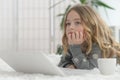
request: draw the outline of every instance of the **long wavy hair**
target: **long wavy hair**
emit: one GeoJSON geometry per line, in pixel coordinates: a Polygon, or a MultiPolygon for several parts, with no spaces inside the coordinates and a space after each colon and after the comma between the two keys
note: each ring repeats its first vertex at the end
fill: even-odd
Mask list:
{"type": "Polygon", "coordinates": [[[114,54],[112,53],[116,53],[118,55],[120,55],[120,46],[118,42],[117,42],[113,39],[111,30],[102,19],[98,13],[96,12],[89,6],[77,4],[77,5],[74,6],[70,8],[68,12],[66,14],[64,21],[64,32],[62,40],[64,52],[67,53],[69,43],[68,45],[68,39],[66,35],[66,23],[65,25],[67,16],[68,15],[70,11],[74,10],[75,11],[79,14],[80,18],[81,18],[82,24],[84,26],[85,42],[84,40],[85,47],[83,46],[85,48],[86,54],[87,55],[89,55],[91,50],[92,50],[92,45],[93,43],[97,43],[99,46],[102,52],[102,57],[112,57],[114,54]]]}

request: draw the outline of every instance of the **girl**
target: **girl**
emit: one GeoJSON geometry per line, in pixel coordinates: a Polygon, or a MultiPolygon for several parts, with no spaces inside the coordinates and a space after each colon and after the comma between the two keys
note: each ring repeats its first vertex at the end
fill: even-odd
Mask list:
{"type": "Polygon", "coordinates": [[[90,7],[89,6],[75,5],[67,12],[64,23],[64,33],[62,41],[63,43],[64,53],[61,58],[61,60],[58,66],[68,68],[85,69],[92,69],[96,67],[98,67],[97,60],[99,58],[109,58],[113,57],[120,56],[120,47],[118,43],[112,38],[112,36],[111,32],[109,28],[104,22],[98,14],[90,7]]]}

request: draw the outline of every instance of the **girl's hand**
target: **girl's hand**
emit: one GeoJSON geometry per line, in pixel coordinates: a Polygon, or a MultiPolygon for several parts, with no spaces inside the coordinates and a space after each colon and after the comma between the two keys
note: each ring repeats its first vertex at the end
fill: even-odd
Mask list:
{"type": "Polygon", "coordinates": [[[82,44],[84,42],[83,33],[81,32],[76,31],[78,32],[70,33],[68,35],[68,43],[69,45],[78,44],[82,44]]]}
{"type": "Polygon", "coordinates": [[[74,65],[71,65],[67,66],[67,68],[75,69],[75,66],[74,65]]]}

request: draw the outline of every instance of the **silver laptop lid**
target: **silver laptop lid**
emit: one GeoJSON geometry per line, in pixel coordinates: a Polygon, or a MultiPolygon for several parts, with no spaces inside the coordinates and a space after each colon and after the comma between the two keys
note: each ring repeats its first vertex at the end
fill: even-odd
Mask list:
{"type": "Polygon", "coordinates": [[[49,57],[45,54],[40,52],[30,51],[4,51],[0,52],[0,57],[10,66],[16,71],[20,72],[31,73],[40,73],[52,75],[60,75],[64,76],[65,75],[59,67],[53,63],[49,57]]]}

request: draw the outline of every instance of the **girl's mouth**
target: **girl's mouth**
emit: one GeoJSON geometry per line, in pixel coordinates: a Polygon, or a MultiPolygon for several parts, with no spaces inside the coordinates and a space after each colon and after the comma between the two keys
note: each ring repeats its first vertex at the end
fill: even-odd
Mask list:
{"type": "Polygon", "coordinates": [[[70,32],[67,34],[72,34],[74,32],[70,32]]]}

